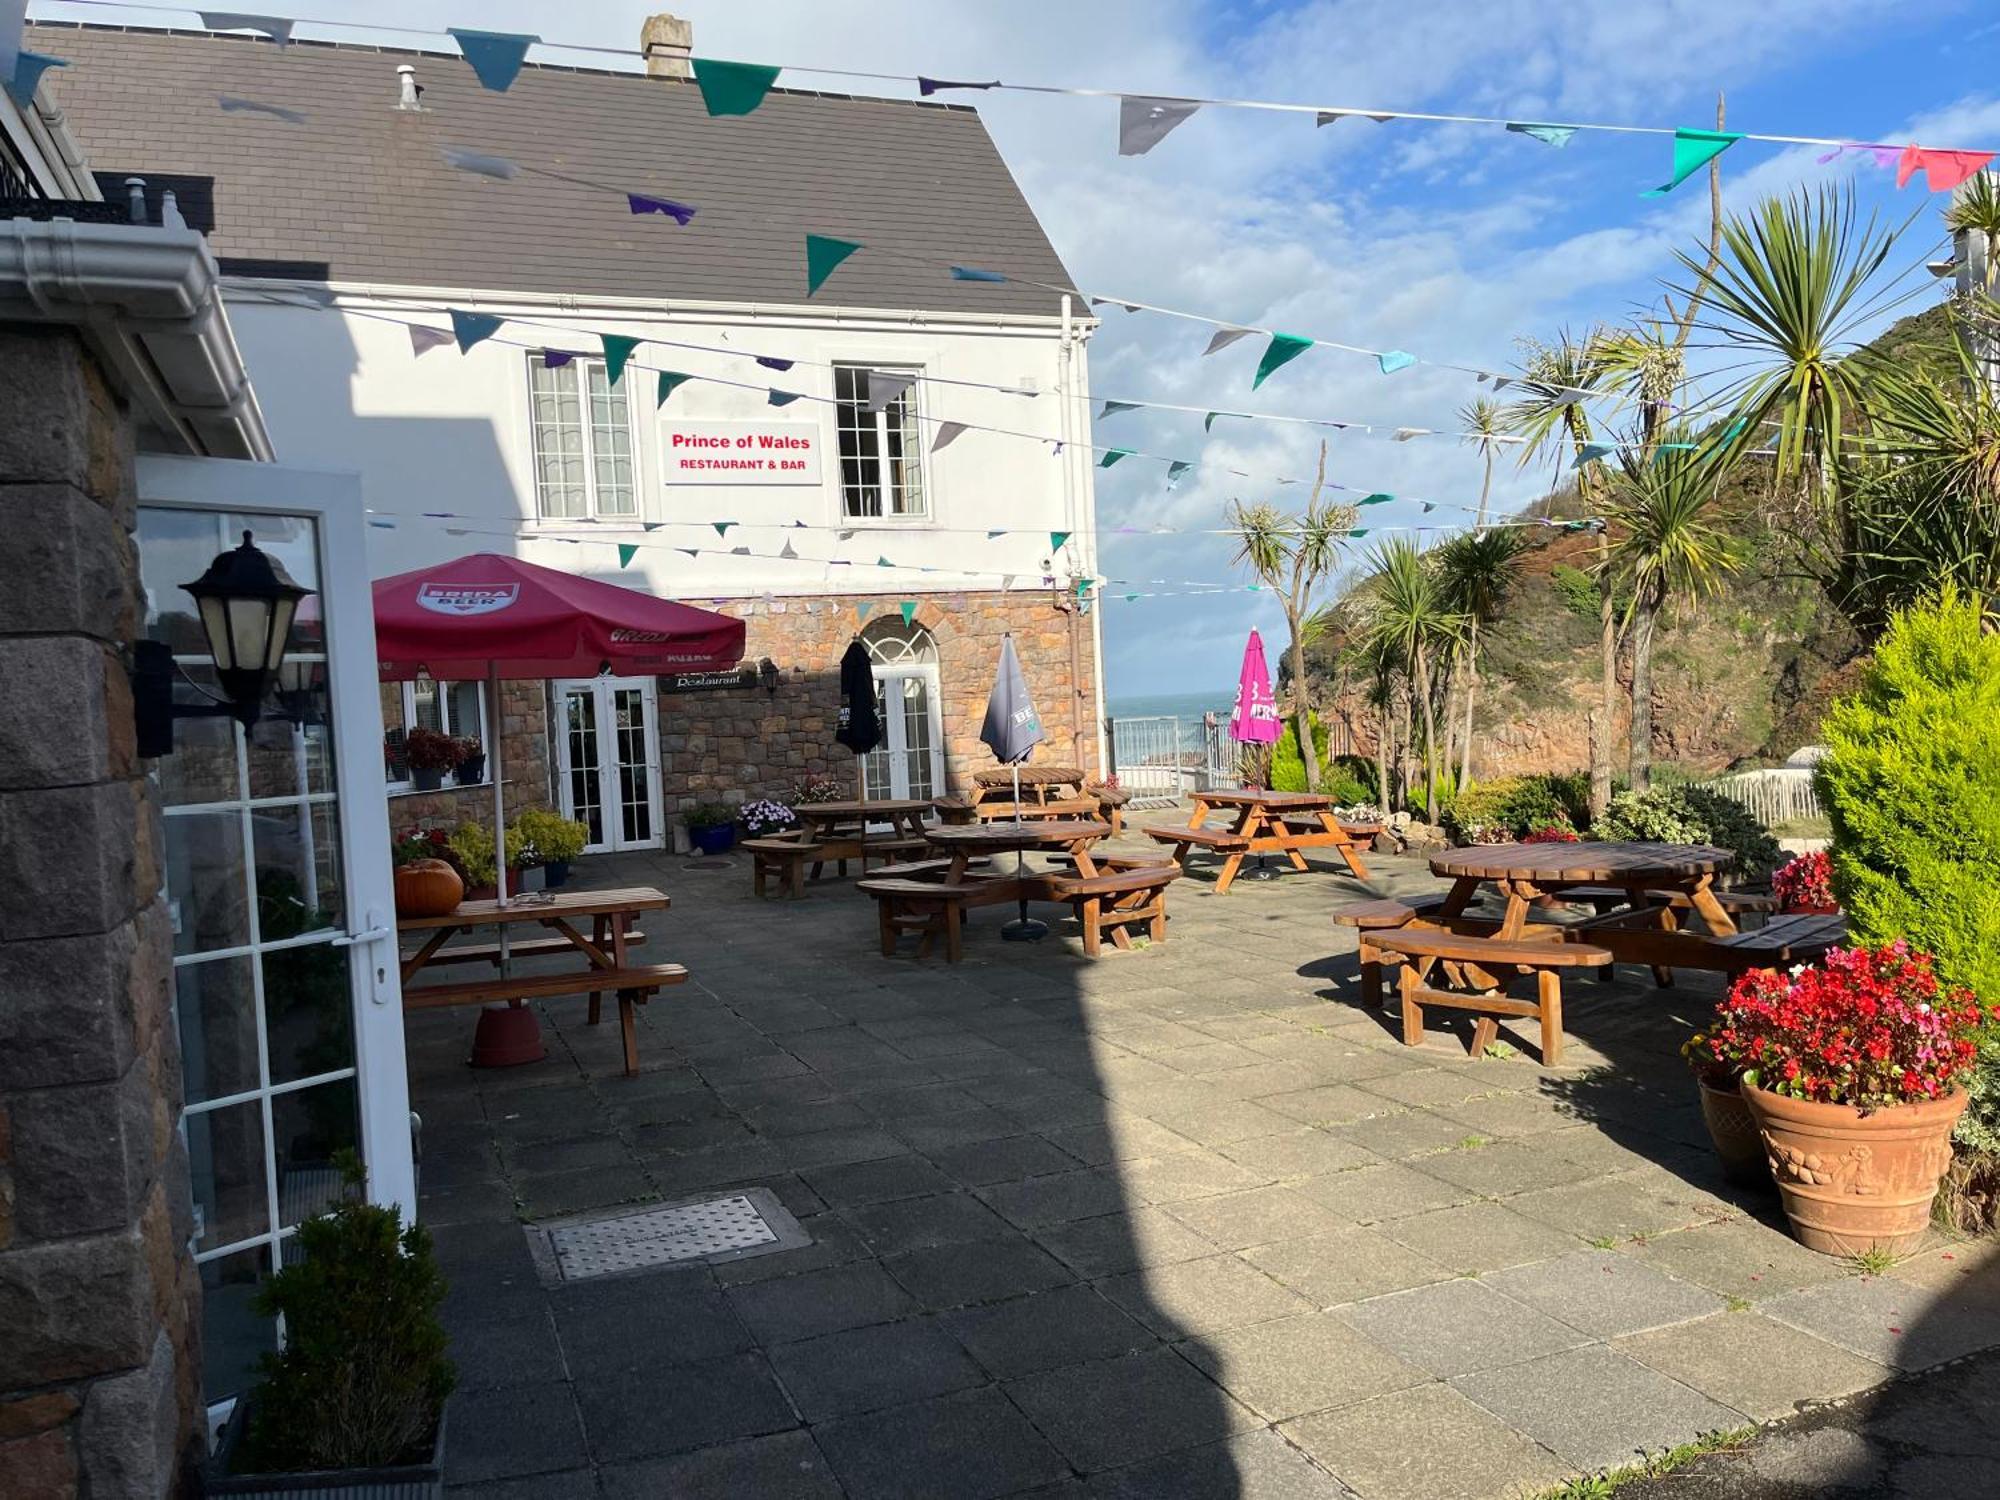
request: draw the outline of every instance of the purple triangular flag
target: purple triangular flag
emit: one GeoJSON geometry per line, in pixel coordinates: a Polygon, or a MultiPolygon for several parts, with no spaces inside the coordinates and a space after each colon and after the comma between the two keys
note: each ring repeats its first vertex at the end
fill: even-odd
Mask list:
{"type": "Polygon", "coordinates": [[[628,203],[633,214],[657,213],[671,217],[681,226],[687,226],[697,211],[694,207],[671,200],[627,192],[628,203]]]}
{"type": "Polygon", "coordinates": [[[419,356],[434,349],[455,344],[454,335],[448,331],[412,324],[408,330],[413,355],[419,356]]]}
{"type": "Polygon", "coordinates": [[[781,358],[758,356],[754,361],[759,365],[777,371],[789,371],[796,361],[781,358]]]}
{"type": "Polygon", "coordinates": [[[928,97],[941,90],[954,89],[965,89],[988,90],[1002,86],[999,80],[985,81],[965,81],[927,78],[920,75],[917,79],[921,95],[928,97]]]}

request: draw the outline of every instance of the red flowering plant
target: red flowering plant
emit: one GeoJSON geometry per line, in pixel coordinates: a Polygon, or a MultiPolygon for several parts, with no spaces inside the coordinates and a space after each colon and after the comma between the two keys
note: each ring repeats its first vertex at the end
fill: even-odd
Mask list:
{"type": "Polygon", "coordinates": [[[397,867],[418,859],[442,859],[458,868],[459,861],[450,847],[448,830],[441,827],[424,827],[418,826],[392,844],[392,861],[397,867]]]}
{"type": "Polygon", "coordinates": [[[1830,859],[1825,851],[1800,854],[1772,874],[1772,891],[1782,910],[1789,912],[1821,912],[1837,910],[1837,903],[1832,889],[1830,859]]]}
{"type": "Polygon", "coordinates": [[[1819,964],[1790,971],[1755,970],[1741,976],[1718,1007],[1713,1025],[1682,1049],[1698,1072],[1712,1081],[1741,1078],[1756,1087],[1797,1098],[1872,1109],[1945,1097],[1975,1062],[1975,1034],[1989,1014],[1968,990],[1943,986],[1928,954],[1914,952],[1901,939],[1877,948],[1831,949],[1819,964]]]}
{"type": "Polygon", "coordinates": [[[1576,843],[1581,841],[1580,836],[1571,828],[1561,825],[1550,825],[1530,831],[1519,840],[1524,844],[1576,843]]]}

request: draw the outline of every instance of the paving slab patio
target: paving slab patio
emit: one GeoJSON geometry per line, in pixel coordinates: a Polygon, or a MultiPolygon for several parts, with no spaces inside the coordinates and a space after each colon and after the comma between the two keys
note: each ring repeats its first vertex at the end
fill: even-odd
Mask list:
{"type": "Polygon", "coordinates": [[[1665,992],[1628,970],[1572,1006],[1568,1067],[1540,1068],[1525,1033],[1516,1057],[1471,1060],[1452,1022],[1405,1049],[1388,1017],[1361,1004],[1351,934],[1328,923],[1329,906],[1365,895],[1434,888],[1419,861],[1379,855],[1373,891],[1327,866],[1216,895],[1199,875],[1174,886],[1170,942],[1085,962],[1069,922],[1041,945],[1000,944],[993,913],[974,913],[961,965],[879,955],[871,907],[846,881],[813,885],[803,901],[756,900],[744,864],[651,854],[580,861],[580,881],[661,886],[675,903],[649,930],[649,955],[687,965],[692,980],[639,1013],[640,1076],[624,1078],[616,1025],[588,1026],[581,1001],[537,1004],[549,1056],[514,1070],[467,1069],[471,1015],[436,1011],[409,1021],[413,1106],[424,1118],[421,1203],[451,1287],[444,1314],[462,1379],[451,1409],[450,1486],[478,1496],[1067,1497],[1233,1500],[1431,1500],[1538,1493],[1570,1473],[1746,1415],[1765,1419],[2000,1340],[2000,1299],[1945,1247],[1874,1282],[1789,1240],[1767,1196],[1728,1189],[1705,1158],[1675,1047],[1716,991],[1698,975],[1665,992]],[[798,1249],[549,1287],[539,1280],[520,1221],[758,1186],[776,1195],[810,1240],[798,1249]]]}

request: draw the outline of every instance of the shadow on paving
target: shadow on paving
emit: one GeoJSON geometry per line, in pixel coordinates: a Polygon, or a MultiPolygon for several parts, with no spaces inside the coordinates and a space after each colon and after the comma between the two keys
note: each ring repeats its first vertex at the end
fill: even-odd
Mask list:
{"type": "Polygon", "coordinates": [[[693,977],[640,1012],[641,1077],[621,1076],[616,1021],[589,1028],[582,999],[538,1005],[550,1056],[506,1072],[466,1068],[471,1012],[417,1016],[409,1029],[414,1106],[424,1118],[423,1207],[452,1284],[445,1313],[462,1379],[451,1413],[451,1482],[484,1495],[979,1497],[1032,1493],[1215,1497],[1349,1494],[1218,1384],[1211,1331],[1318,1311],[1166,1207],[1267,1182],[1217,1150],[1243,1137],[1226,1114],[1257,1107],[1200,1085],[1198,1068],[1282,1066],[1255,1044],[1294,1028],[1200,991],[1214,972],[1176,942],[1089,964],[1065,922],[1041,945],[1001,944],[999,908],[973,913],[965,963],[879,955],[872,905],[839,880],[814,885],[800,903],[751,899],[747,864],[648,855],[583,861],[589,885],[658,884],[675,908],[648,921],[647,959],[685,962],[693,977]],[[543,1288],[517,1221],[754,1186],[770,1188],[812,1238],[809,1248],[543,1288]],[[1185,1134],[1106,1096],[1143,1088],[1185,1134]]]}

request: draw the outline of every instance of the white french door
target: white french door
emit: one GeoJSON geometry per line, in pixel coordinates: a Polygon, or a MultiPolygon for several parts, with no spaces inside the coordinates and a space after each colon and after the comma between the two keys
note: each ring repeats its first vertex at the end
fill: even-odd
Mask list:
{"type": "Polygon", "coordinates": [[[945,784],[937,666],[928,662],[874,666],[877,712],[886,733],[883,744],[863,758],[864,787],[869,798],[931,798],[941,795],[945,784]]]}
{"type": "Polygon", "coordinates": [[[602,676],[597,678],[559,680],[556,684],[558,774],[564,816],[583,822],[587,829],[586,852],[597,853],[662,847],[662,826],[657,751],[657,688],[652,678],[602,676]]]}
{"type": "Polygon", "coordinates": [[[247,732],[229,717],[177,719],[172,750],[149,767],[163,812],[165,885],[170,927],[193,1213],[192,1249],[204,1290],[204,1384],[211,1403],[246,1389],[260,1354],[276,1346],[277,1328],[251,1306],[264,1279],[295,1254],[296,1227],[342,1192],[341,1160],[359,1155],[369,1197],[415,1216],[415,1186],[385,800],[381,780],[382,731],[362,500],[358,478],[222,460],[142,457],[138,462],[137,543],[146,598],[145,635],[170,646],[177,671],[175,703],[200,704],[218,691],[213,664],[185,584],[245,533],[315,594],[299,610],[287,660],[311,670],[247,732]]]}

